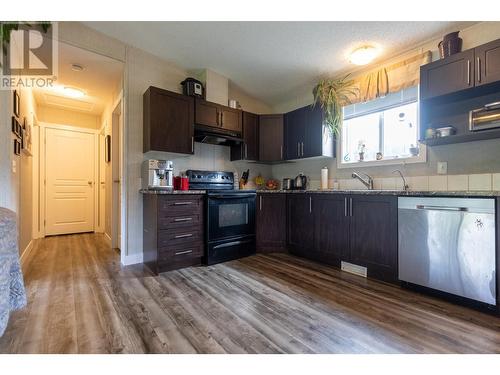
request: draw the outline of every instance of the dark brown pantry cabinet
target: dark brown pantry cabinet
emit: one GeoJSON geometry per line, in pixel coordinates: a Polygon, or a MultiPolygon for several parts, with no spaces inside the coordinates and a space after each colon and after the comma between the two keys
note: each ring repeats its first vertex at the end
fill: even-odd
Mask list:
{"type": "Polygon", "coordinates": [[[259,160],[266,162],[274,162],[284,160],[284,129],[283,114],[274,114],[270,115],[259,115],[259,160]]]}
{"type": "Polygon", "coordinates": [[[282,252],[286,251],[286,214],[286,195],[279,193],[258,193],[257,198],[256,225],[256,242],[257,252],[269,253],[272,252],[282,252]]]}
{"type": "Polygon", "coordinates": [[[250,160],[255,161],[259,160],[259,116],[249,112],[243,112],[242,118],[243,132],[243,142],[239,144],[231,146],[231,161],[240,160],[250,160]]]}
{"type": "Polygon", "coordinates": [[[240,110],[228,107],[215,103],[210,102],[196,97],[195,104],[195,120],[196,124],[220,129],[229,132],[236,134],[241,134],[242,130],[242,111],[240,110]]]}
{"type": "Polygon", "coordinates": [[[154,273],[158,273],[194,265],[201,264],[204,251],[204,195],[185,194],[173,195],[167,194],[143,194],[143,244],[144,262],[154,273]]]}
{"type": "Polygon", "coordinates": [[[193,154],[194,150],[194,98],[154,87],[149,87],[143,95],[143,152],[154,151],[160,151],[187,154],[193,154]]]}

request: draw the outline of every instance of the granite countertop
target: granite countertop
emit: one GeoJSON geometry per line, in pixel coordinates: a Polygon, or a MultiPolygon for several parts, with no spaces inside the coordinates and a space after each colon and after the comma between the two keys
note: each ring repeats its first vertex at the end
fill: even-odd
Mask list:
{"type": "Polygon", "coordinates": [[[438,196],[461,197],[496,197],[500,196],[500,191],[420,191],[384,190],[337,190],[329,189],[327,190],[311,189],[309,190],[258,190],[257,193],[275,193],[298,194],[310,193],[327,194],[350,194],[373,195],[382,195],[405,196],[438,196]]]}
{"type": "Polygon", "coordinates": [[[206,190],[172,190],[150,189],[142,189],[141,188],[140,193],[144,194],[161,195],[177,195],[194,194],[198,194],[198,195],[207,193],[206,192],[206,190]]]}

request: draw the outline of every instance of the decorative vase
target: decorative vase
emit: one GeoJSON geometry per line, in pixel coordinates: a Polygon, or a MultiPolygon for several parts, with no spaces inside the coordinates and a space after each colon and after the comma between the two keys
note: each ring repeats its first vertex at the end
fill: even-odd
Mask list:
{"type": "Polygon", "coordinates": [[[445,58],[457,53],[461,52],[462,44],[462,39],[458,35],[460,31],[456,31],[445,35],[442,40],[438,45],[441,58],[445,58]]]}

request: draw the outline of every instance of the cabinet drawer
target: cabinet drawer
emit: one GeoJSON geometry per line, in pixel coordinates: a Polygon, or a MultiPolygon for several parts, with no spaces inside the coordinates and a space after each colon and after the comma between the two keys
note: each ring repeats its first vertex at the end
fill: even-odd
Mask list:
{"type": "Polygon", "coordinates": [[[158,229],[172,229],[190,227],[195,227],[201,230],[203,223],[202,212],[188,212],[180,214],[173,216],[158,217],[158,229]]]}
{"type": "Polygon", "coordinates": [[[159,258],[158,260],[162,263],[169,262],[174,262],[181,261],[185,259],[198,258],[203,256],[204,249],[204,245],[201,243],[196,243],[188,246],[174,247],[160,248],[158,251],[159,258]]]}
{"type": "Polygon", "coordinates": [[[171,247],[198,242],[203,242],[202,231],[197,227],[187,227],[185,228],[178,228],[174,230],[170,229],[166,230],[160,230],[158,233],[158,247],[161,248],[167,247],[171,247]]]}
{"type": "Polygon", "coordinates": [[[159,200],[159,217],[180,216],[188,215],[188,218],[190,214],[202,212],[203,206],[203,197],[199,196],[188,196],[176,197],[170,197],[159,200]]]}

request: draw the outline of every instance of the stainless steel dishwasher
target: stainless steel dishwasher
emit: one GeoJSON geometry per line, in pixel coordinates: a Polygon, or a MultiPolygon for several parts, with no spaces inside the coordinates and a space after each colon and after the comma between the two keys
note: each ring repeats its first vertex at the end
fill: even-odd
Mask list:
{"type": "Polygon", "coordinates": [[[398,201],[399,267],[399,280],[430,288],[492,305],[496,305],[495,232],[495,200],[479,198],[456,198],[400,197],[398,201]]]}

